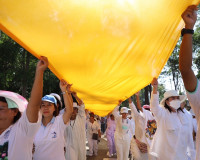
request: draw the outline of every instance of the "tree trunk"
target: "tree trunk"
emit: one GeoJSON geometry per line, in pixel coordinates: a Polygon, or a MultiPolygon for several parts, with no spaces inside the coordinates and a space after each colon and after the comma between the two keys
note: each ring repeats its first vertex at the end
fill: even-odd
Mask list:
{"type": "Polygon", "coordinates": [[[27,94],[27,84],[28,86],[27,82],[28,84],[27,79],[27,74],[29,70],[30,56],[30,55],[25,49],[23,52],[24,60],[23,67],[24,73],[26,73],[23,78],[22,83],[23,81],[22,88],[22,96],[26,97],[27,96],[26,92],[27,94]]]}
{"type": "Polygon", "coordinates": [[[149,95],[148,97],[149,93],[149,85],[144,88],[145,90],[145,104],[148,104],[149,106],[149,95]]]}

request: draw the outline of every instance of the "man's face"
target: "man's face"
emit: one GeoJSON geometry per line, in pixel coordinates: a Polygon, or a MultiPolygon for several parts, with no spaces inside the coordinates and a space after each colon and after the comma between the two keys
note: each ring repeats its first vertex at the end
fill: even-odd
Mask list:
{"type": "Polygon", "coordinates": [[[75,120],[78,112],[78,108],[74,107],[73,110],[72,114],[70,119],[73,120],[75,120]]]}
{"type": "Polygon", "coordinates": [[[94,117],[92,115],[90,118],[90,122],[93,123],[94,121],[94,117]]]}
{"type": "Polygon", "coordinates": [[[16,115],[17,114],[16,111],[13,110],[8,108],[8,104],[4,102],[0,101],[0,128],[3,127],[1,128],[6,128],[10,126],[13,122],[14,118],[16,115]]]}

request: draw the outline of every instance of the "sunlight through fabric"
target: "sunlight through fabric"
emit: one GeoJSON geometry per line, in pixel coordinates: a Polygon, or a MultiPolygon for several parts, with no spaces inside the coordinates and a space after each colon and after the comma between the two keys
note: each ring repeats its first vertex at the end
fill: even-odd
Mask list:
{"type": "Polygon", "coordinates": [[[124,100],[146,86],[152,81],[153,77],[158,77],[172,52],[180,36],[180,32],[183,27],[183,22],[181,18],[182,13],[190,4],[198,4],[199,0],[122,0],[36,0],[32,1],[22,0],[0,0],[0,29],[38,58],[42,55],[48,57],[51,71],[60,79],[62,78],[73,84],[72,88],[84,102],[87,109],[101,116],[104,116],[115,108],[119,100],[124,100]]]}

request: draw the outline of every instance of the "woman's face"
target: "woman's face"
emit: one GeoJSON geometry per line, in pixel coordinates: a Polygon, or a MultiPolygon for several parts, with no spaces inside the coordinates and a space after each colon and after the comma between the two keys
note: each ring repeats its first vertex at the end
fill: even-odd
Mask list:
{"type": "Polygon", "coordinates": [[[170,102],[173,100],[180,100],[180,97],[178,96],[171,96],[173,97],[169,97],[166,101],[167,105],[170,106],[170,102]]]}
{"type": "Polygon", "coordinates": [[[123,119],[126,119],[128,114],[129,113],[121,113],[123,119]]]}
{"type": "Polygon", "coordinates": [[[45,117],[53,116],[53,113],[55,110],[54,104],[50,102],[44,101],[42,101],[41,108],[42,115],[45,117]]]}
{"type": "Polygon", "coordinates": [[[17,112],[13,110],[8,108],[8,104],[4,102],[0,101],[0,128],[5,128],[9,126],[13,123],[14,118],[17,114],[17,112]]]}
{"type": "Polygon", "coordinates": [[[115,120],[115,119],[114,115],[112,115],[110,116],[111,120],[115,120]]]}

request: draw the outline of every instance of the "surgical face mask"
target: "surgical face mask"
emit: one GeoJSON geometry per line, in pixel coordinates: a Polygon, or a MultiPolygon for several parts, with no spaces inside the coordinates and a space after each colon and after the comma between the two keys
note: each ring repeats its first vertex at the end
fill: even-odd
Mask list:
{"type": "Polygon", "coordinates": [[[177,110],[179,108],[180,108],[181,103],[180,100],[173,100],[170,102],[170,106],[177,110]]]}

